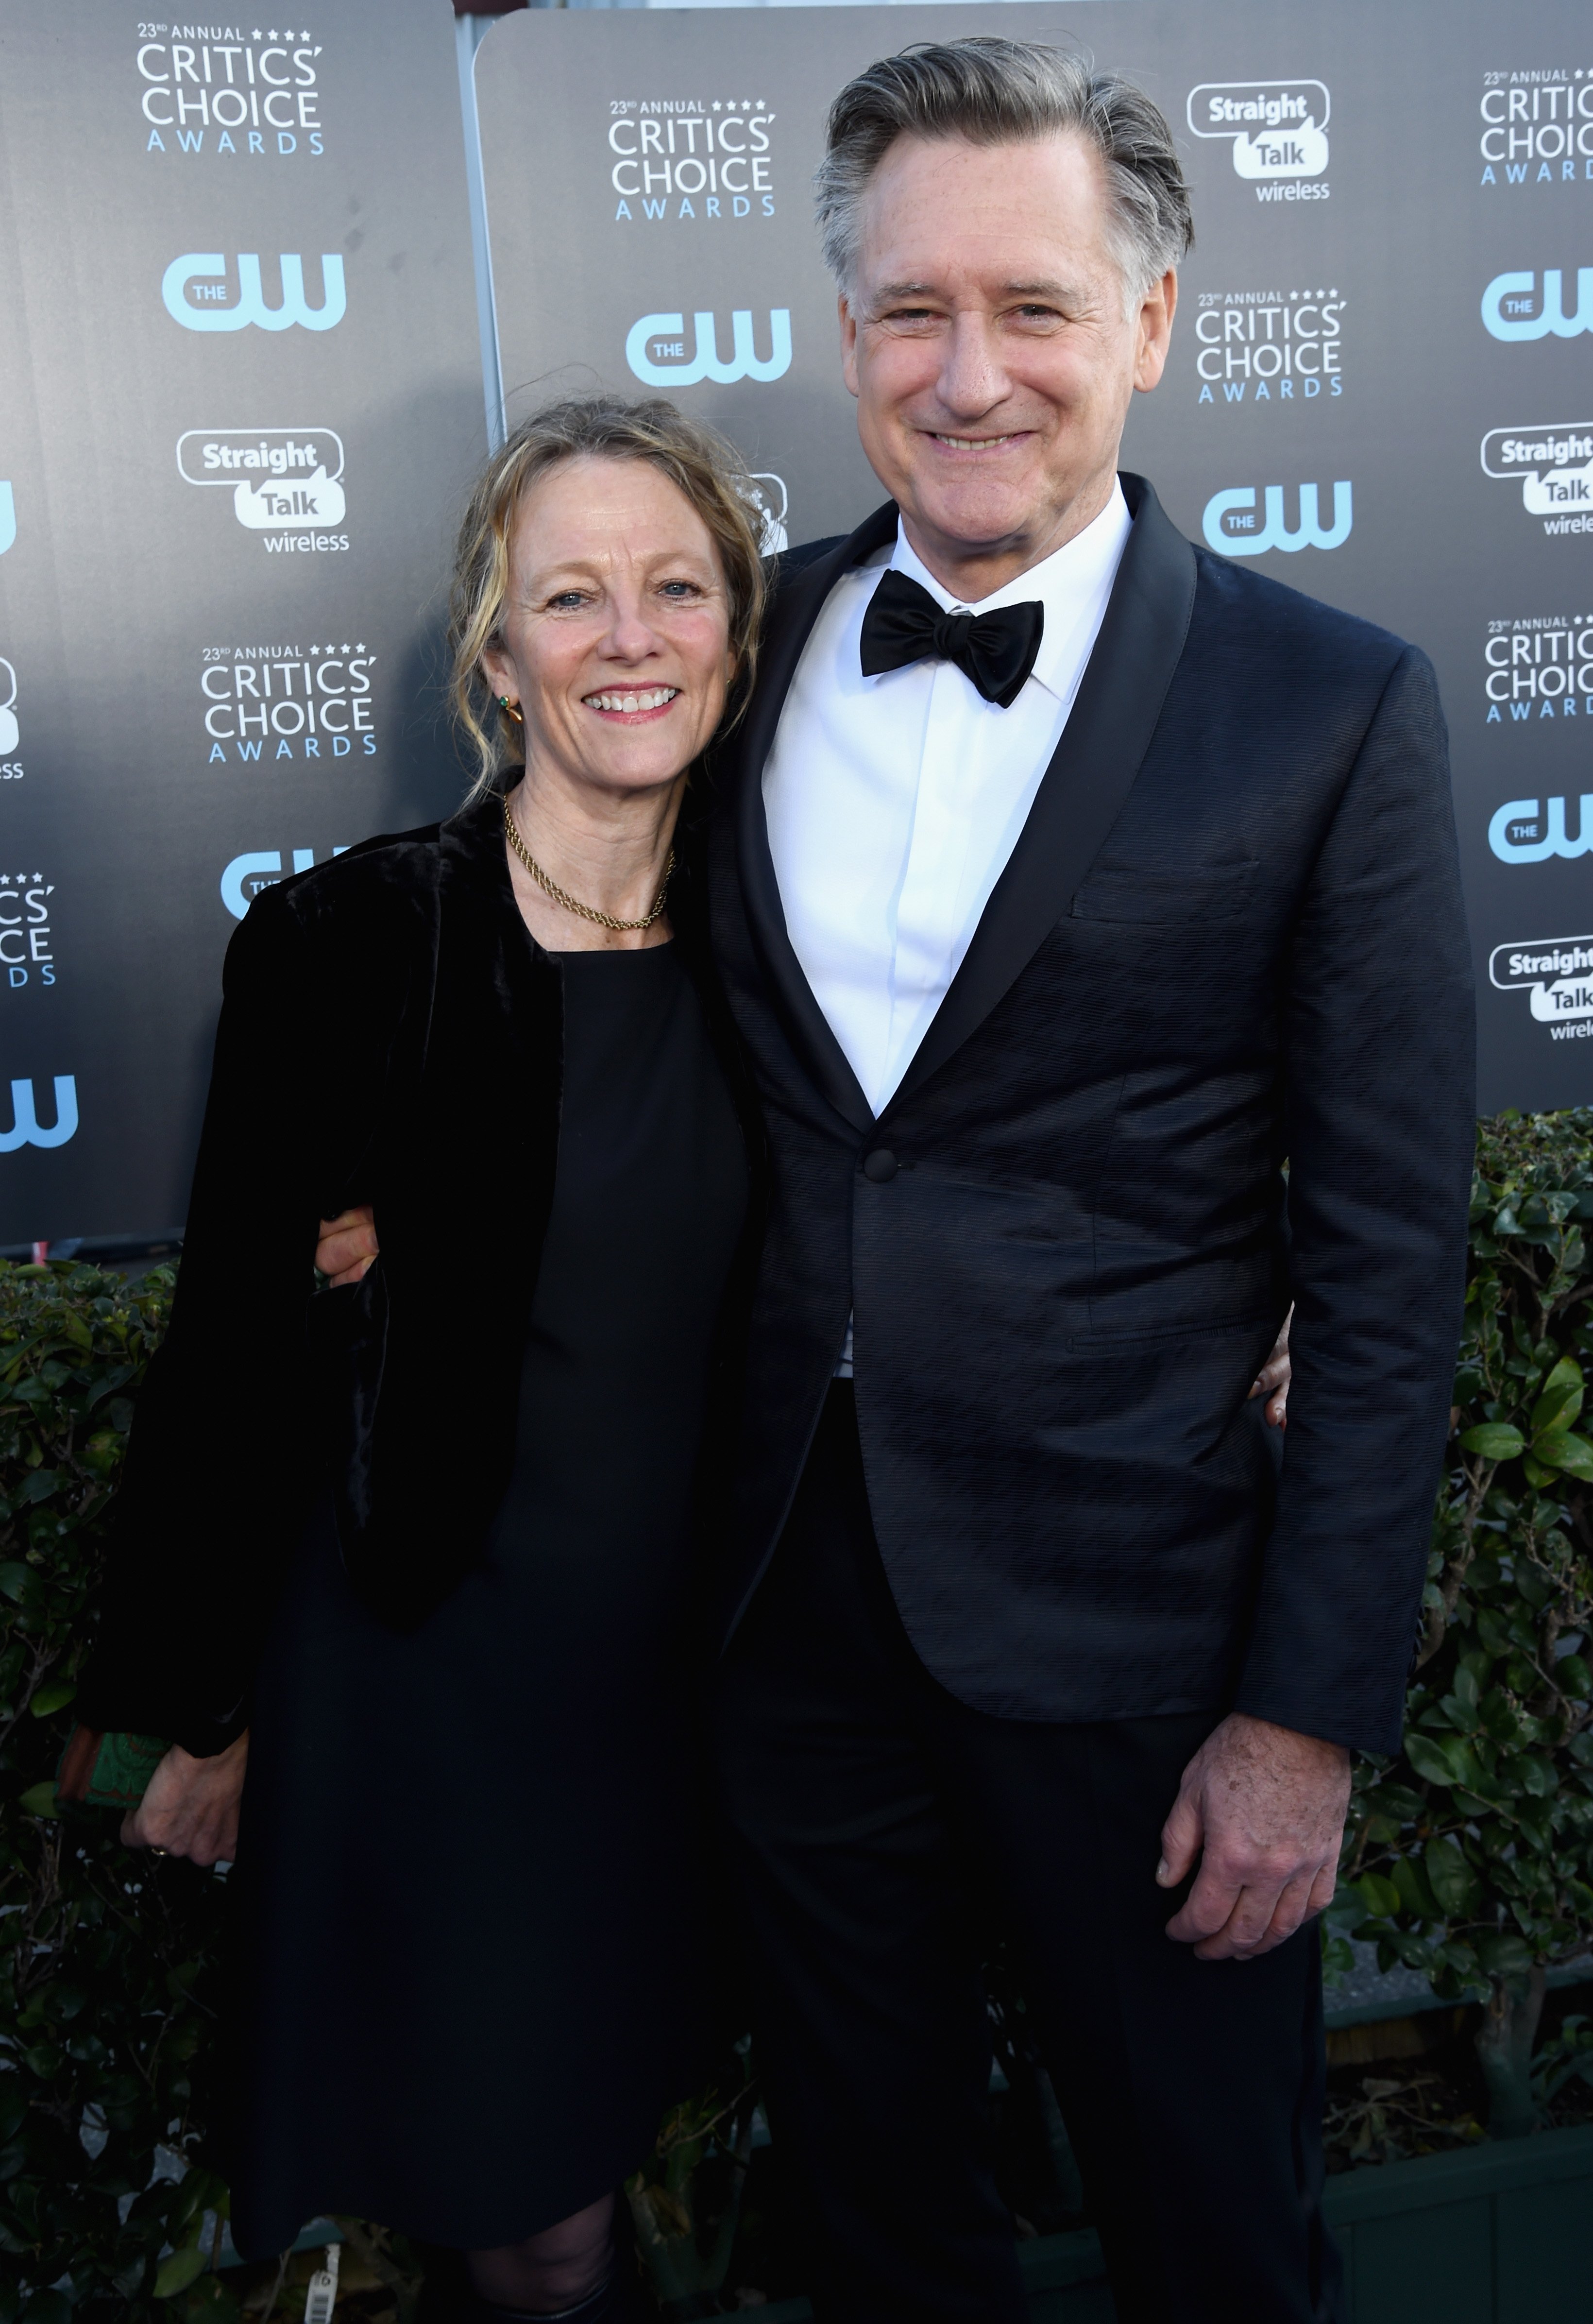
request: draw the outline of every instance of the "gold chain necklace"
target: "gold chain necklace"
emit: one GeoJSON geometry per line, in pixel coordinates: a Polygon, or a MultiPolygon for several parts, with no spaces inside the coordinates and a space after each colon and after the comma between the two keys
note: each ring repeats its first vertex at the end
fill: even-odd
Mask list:
{"type": "Polygon", "coordinates": [[[531,876],[555,903],[572,913],[613,932],[647,932],[664,913],[669,881],[677,863],[673,848],[669,851],[658,896],[649,913],[644,918],[619,919],[576,899],[555,883],[529,853],[515,824],[506,798],[503,808],[505,828],[510,845],[531,876]]]}

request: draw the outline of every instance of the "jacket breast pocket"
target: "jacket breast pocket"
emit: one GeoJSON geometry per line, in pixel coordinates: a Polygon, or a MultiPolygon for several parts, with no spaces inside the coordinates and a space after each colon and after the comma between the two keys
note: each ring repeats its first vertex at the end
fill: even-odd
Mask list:
{"type": "Polygon", "coordinates": [[[1247,916],[1254,901],[1260,865],[1253,862],[1235,865],[1174,872],[1137,870],[1130,867],[1099,867],[1091,872],[1073,899],[1073,918],[1145,926],[1238,921],[1247,916]]]}

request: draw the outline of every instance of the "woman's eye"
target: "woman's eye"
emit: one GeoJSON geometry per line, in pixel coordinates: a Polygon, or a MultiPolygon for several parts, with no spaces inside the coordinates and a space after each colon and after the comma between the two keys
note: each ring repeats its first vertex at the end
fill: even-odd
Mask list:
{"type": "Polygon", "coordinates": [[[696,584],[686,580],[676,580],[661,584],[661,595],[674,602],[682,602],[697,596],[700,593],[696,584]]]}
{"type": "Polygon", "coordinates": [[[585,601],[584,594],[576,589],[557,594],[548,601],[548,609],[555,611],[571,611],[578,609],[585,601]]]}

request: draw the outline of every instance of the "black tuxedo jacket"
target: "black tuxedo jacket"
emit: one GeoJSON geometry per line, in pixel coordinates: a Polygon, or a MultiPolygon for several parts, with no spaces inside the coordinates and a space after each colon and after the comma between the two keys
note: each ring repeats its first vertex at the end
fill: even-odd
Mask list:
{"type": "Polygon", "coordinates": [[[768,846],[760,775],[803,645],[836,576],[893,536],[898,511],[885,507],[848,540],[786,560],[750,715],[725,751],[709,862],[714,951],[766,1109],[772,1188],[749,1345],[743,1441],[723,1572],[722,1621],[732,1630],[774,1546],[853,1311],[857,1406],[870,1503],[884,1563],[909,1637],[929,1672],[963,1703],[996,1715],[1072,1721],[1231,1707],[1354,1747],[1394,1750],[1450,1400],[1473,1135],[1473,1000],[1441,710],[1426,658],[1395,638],[1189,545],[1140,479],[1123,478],[1135,519],[1099,640],[1058,749],[960,970],[899,1089],[875,1120],[791,950],[768,846]],[[1248,1389],[1292,1298],[1294,1383],[1280,1477],[1248,1389]]]}

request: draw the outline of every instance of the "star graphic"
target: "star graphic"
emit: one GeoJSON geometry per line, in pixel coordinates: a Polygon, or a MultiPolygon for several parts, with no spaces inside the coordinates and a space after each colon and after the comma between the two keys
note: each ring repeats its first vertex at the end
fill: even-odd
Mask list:
{"type": "Polygon", "coordinates": [[[349,650],[349,647],[345,641],[340,650],[345,655],[349,650]]]}
{"type": "Polygon", "coordinates": [[[722,109],[720,101],[714,99],[712,106],[712,111],[718,111],[722,109]]]}
{"type": "Polygon", "coordinates": [[[255,28],[252,36],[253,40],[258,41],[262,37],[259,28],[255,28]]]}
{"type": "Polygon", "coordinates": [[[355,650],[356,653],[363,654],[365,650],[362,641],[356,645],[355,650]]]}

